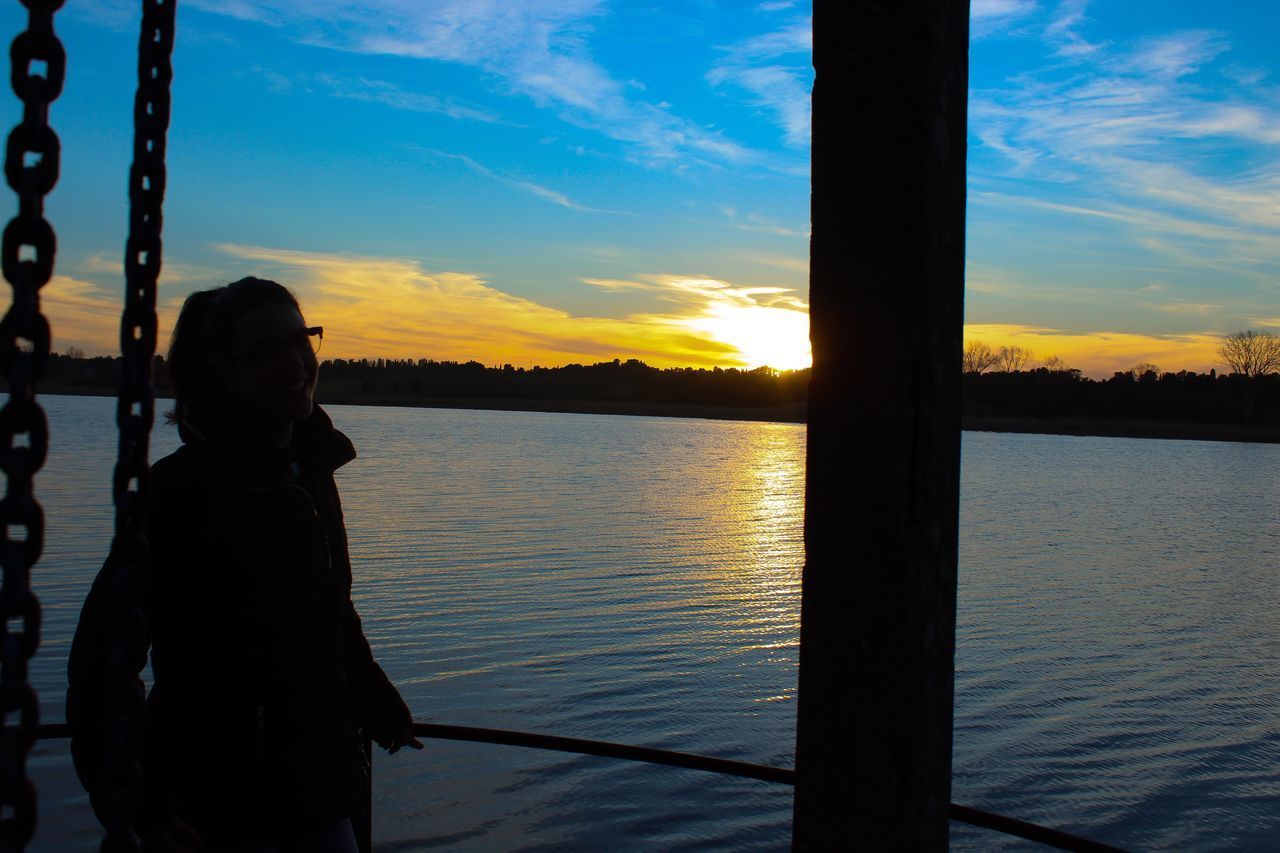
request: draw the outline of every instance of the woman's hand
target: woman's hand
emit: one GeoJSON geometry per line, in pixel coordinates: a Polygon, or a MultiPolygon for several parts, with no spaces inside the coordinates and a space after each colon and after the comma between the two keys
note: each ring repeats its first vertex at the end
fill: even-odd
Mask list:
{"type": "Polygon", "coordinates": [[[202,839],[193,828],[178,816],[174,816],[145,833],[142,839],[143,849],[147,853],[193,853],[201,847],[202,839]]]}
{"type": "Polygon", "coordinates": [[[419,750],[423,749],[423,744],[412,734],[412,723],[410,723],[394,738],[392,742],[387,748],[390,754],[395,754],[402,748],[407,746],[419,750]]]}

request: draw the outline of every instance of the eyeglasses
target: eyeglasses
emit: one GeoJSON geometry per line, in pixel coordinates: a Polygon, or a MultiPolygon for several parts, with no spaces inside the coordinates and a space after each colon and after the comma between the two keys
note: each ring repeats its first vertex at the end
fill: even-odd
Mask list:
{"type": "Polygon", "coordinates": [[[303,352],[318,353],[321,349],[323,337],[323,326],[314,326],[299,329],[287,335],[273,338],[262,338],[255,341],[243,350],[237,357],[257,362],[271,361],[290,352],[303,352]]]}

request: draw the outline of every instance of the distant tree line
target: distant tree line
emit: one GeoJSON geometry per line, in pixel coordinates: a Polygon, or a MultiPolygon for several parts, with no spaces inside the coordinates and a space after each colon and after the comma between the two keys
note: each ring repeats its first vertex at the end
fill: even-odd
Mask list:
{"type": "MultiPolygon", "coordinates": [[[[966,343],[963,355],[963,412],[970,417],[1120,419],[1280,427],[1280,338],[1267,332],[1245,331],[1223,337],[1218,353],[1228,372],[1166,372],[1146,361],[1104,380],[1091,379],[1053,355],[1037,360],[1027,349],[1011,345],[993,349],[979,340],[966,343]]],[[[634,359],[550,367],[486,366],[477,361],[378,359],[329,359],[322,364],[321,398],[346,402],[397,403],[438,400],[494,399],[707,405],[739,407],[767,407],[804,402],[811,370],[656,368],[634,359]]],[[[64,354],[53,354],[40,388],[47,392],[115,394],[119,381],[119,358],[89,357],[74,349],[64,354]]],[[[168,396],[167,368],[161,356],[156,356],[156,392],[168,396]]]]}
{"type": "MultiPolygon", "coordinates": [[[[45,374],[37,381],[37,392],[51,392],[100,393],[104,395],[115,395],[120,384],[121,360],[120,356],[99,356],[89,357],[78,347],[69,347],[65,354],[51,353],[45,374]]],[[[162,356],[156,355],[155,360],[155,383],[157,392],[163,395],[168,393],[167,369],[162,356]]]]}
{"type": "Polygon", "coordinates": [[[1228,372],[1165,372],[1149,361],[1140,363],[1105,380],[1090,379],[1055,356],[1046,357],[1038,368],[1022,369],[1035,358],[1029,351],[1015,346],[994,350],[979,340],[966,342],[963,359],[963,413],[970,417],[1120,419],[1280,427],[1280,338],[1268,332],[1246,331],[1225,336],[1217,351],[1228,372]]]}
{"type": "Polygon", "coordinates": [[[430,360],[364,359],[356,360],[334,359],[323,363],[321,373],[326,394],[403,398],[489,398],[701,404],[731,406],[768,406],[805,401],[810,370],[780,371],[765,367],[748,370],[732,368],[656,368],[636,359],[607,361],[588,365],[574,364],[558,367],[488,367],[476,361],[459,362],[430,360]]]}
{"type": "Polygon", "coordinates": [[[974,417],[1120,419],[1280,427],[1280,377],[1275,374],[1252,377],[1237,373],[1220,376],[1213,370],[1206,374],[1185,371],[1158,373],[1152,369],[1136,375],[1134,371],[1117,372],[1111,379],[1101,381],[1083,377],[1075,370],[1051,371],[1043,367],[1027,371],[965,374],[963,382],[964,415],[974,417]]]}
{"type": "MultiPolygon", "coordinates": [[[[410,402],[435,399],[511,399],[664,403],[750,407],[764,407],[805,401],[810,370],[780,371],[765,367],[748,370],[732,368],[655,368],[635,359],[550,367],[488,367],[479,362],[369,358],[325,360],[321,366],[320,397],[355,402],[410,402]]],[[[120,362],[118,357],[85,358],[80,350],[51,355],[48,370],[38,386],[46,392],[115,394],[119,384],[120,362]]],[[[157,354],[154,373],[157,395],[169,395],[168,366],[157,354]]]]}

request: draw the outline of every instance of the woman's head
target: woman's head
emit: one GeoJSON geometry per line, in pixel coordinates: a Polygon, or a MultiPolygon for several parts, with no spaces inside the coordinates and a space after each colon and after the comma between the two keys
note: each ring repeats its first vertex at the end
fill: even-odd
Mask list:
{"type": "Polygon", "coordinates": [[[318,371],[317,360],[297,300],[289,290],[273,281],[249,277],[225,286],[191,294],[184,304],[175,327],[169,352],[170,375],[174,385],[176,406],[170,418],[208,425],[229,418],[247,420],[247,426],[287,424],[310,415],[318,371]]]}

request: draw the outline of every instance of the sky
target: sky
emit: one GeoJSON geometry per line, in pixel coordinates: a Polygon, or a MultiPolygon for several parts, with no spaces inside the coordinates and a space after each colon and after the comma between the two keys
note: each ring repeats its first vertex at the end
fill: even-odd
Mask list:
{"type": "MultiPolygon", "coordinates": [[[[297,292],[309,323],[325,325],[324,357],[404,357],[532,366],[637,358],[656,366],[799,368],[807,363],[811,2],[640,2],[596,0],[182,0],[179,6],[160,312],[163,341],[186,294],[252,274],[277,279],[297,292]]],[[[1280,8],[1265,2],[973,0],[965,337],[1026,348],[1101,377],[1149,361],[1166,370],[1222,368],[1214,351],[1221,335],[1246,328],[1280,328],[1280,87],[1270,40],[1280,29],[1280,8]]],[[[55,25],[68,50],[68,82],[50,117],[63,143],[62,176],[46,207],[59,236],[57,275],[42,294],[57,350],[116,353],[137,21],[133,1],[81,0],[58,12],[55,25]]],[[[0,7],[0,34],[9,39],[24,26],[19,3],[0,7]]],[[[12,126],[21,113],[16,98],[0,96],[0,121],[12,126]]]]}

